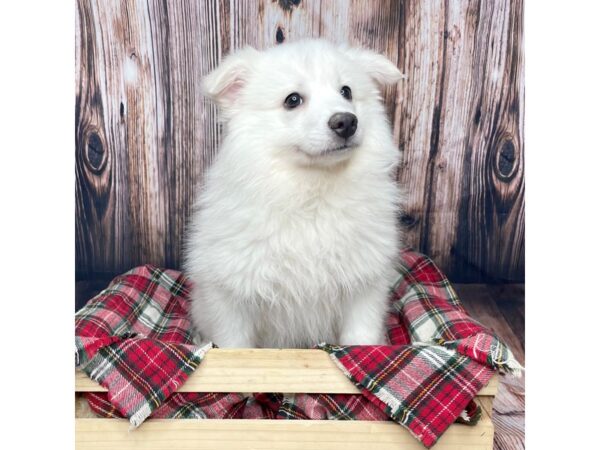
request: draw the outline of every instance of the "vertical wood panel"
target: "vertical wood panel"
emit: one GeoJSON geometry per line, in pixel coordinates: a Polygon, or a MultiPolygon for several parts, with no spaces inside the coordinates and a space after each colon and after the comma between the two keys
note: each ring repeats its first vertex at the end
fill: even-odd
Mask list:
{"type": "Polygon", "coordinates": [[[408,240],[411,245],[432,256],[453,281],[489,281],[524,280],[523,146],[522,141],[523,126],[522,27],[522,2],[504,0],[494,2],[405,2],[404,46],[399,64],[408,75],[408,81],[400,86],[395,123],[401,146],[405,151],[405,159],[399,178],[408,188],[409,202],[403,221],[408,229],[408,240]]]}
{"type": "Polygon", "coordinates": [[[407,209],[399,218],[406,227],[408,244],[432,256],[453,281],[523,280],[524,244],[522,0],[475,1],[409,0],[208,0],[126,0],[118,1],[79,0],[76,27],[76,252],[77,276],[82,279],[121,272],[143,262],[179,268],[183,233],[193,200],[194,188],[215,156],[221,135],[215,108],[200,97],[200,78],[217,65],[225,54],[249,44],[261,48],[289,40],[321,36],[337,42],[368,47],[386,55],[409,77],[396,88],[387,88],[384,97],[403,159],[398,176],[409,194],[407,209]]]}
{"type": "Polygon", "coordinates": [[[216,66],[221,58],[220,45],[221,39],[218,2],[192,2],[134,1],[112,2],[80,0],[78,4],[78,59],[83,62],[78,68],[76,97],[77,225],[76,267],[81,278],[121,272],[137,264],[150,263],[173,267],[179,266],[182,236],[193,198],[195,180],[199,180],[214,156],[220,136],[215,107],[204,101],[199,92],[201,76],[216,66]]]}
{"type": "Polygon", "coordinates": [[[124,149],[124,138],[119,126],[120,120],[115,124],[115,111],[107,111],[112,105],[106,103],[113,101],[120,89],[108,95],[107,90],[115,69],[107,70],[106,61],[109,56],[103,36],[102,27],[108,27],[90,2],[83,1],[78,3],[77,38],[77,58],[80,62],[77,73],[76,102],[76,268],[90,277],[95,271],[96,267],[119,268],[131,261],[123,253],[123,235],[128,233],[129,228],[128,223],[120,220],[118,210],[117,185],[121,196],[127,195],[129,186],[118,178],[116,153],[118,149],[124,149]]]}

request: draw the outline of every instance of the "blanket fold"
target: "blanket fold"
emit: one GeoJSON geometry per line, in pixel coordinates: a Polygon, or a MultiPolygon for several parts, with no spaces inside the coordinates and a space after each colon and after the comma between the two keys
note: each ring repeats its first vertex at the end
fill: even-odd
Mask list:
{"type": "Polygon", "coordinates": [[[108,390],[107,399],[121,415],[129,417],[132,426],[138,426],[169,398],[198,366],[204,355],[211,345],[200,347],[193,345],[188,310],[186,279],[177,271],[158,269],[146,264],[114,279],[108,287],[85,305],[76,315],[75,325],[76,339],[76,366],[108,390]]]}
{"type": "Polygon", "coordinates": [[[103,417],[127,417],[135,428],[147,418],[259,418],[284,419],[392,420],[404,426],[427,447],[431,447],[454,421],[475,425],[482,412],[472,400],[497,369],[519,376],[522,369],[507,346],[489,330],[468,316],[448,281],[428,257],[408,249],[403,249],[397,269],[398,277],[390,292],[390,311],[387,322],[389,346],[342,346],[323,343],[316,347],[327,352],[338,367],[361,391],[362,395],[338,394],[288,394],[266,393],[247,396],[237,393],[179,393],[175,392],[199,365],[212,344],[199,346],[194,343],[188,314],[190,281],[178,271],[161,269],[148,265],[138,267],[114,279],[109,286],[86,304],[75,316],[76,366],[107,389],[107,393],[88,393],[87,397],[92,410],[103,417]]]}

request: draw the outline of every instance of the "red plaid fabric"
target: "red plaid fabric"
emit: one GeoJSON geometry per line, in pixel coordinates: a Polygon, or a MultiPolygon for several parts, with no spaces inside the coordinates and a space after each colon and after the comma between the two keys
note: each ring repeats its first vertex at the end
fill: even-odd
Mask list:
{"type": "MultiPolygon", "coordinates": [[[[406,249],[401,254],[401,261],[397,268],[399,276],[391,292],[392,309],[397,312],[399,321],[403,321],[409,333],[409,342],[413,344],[438,344],[450,349],[456,349],[459,353],[495,369],[500,369],[518,375],[522,369],[507,346],[495,335],[468,315],[462,306],[455,292],[447,279],[429,258],[419,253],[406,249]]],[[[406,342],[395,341],[395,336],[390,332],[390,341],[395,344],[403,344],[406,342]]]]}
{"type": "Polygon", "coordinates": [[[188,305],[186,280],[181,273],[170,270],[161,270],[146,264],[114,279],[108,288],[87,303],[75,316],[76,365],[108,390],[106,399],[115,408],[111,415],[120,414],[129,417],[133,427],[141,424],[150,414],[164,403],[198,366],[204,354],[212,346],[198,347],[192,344],[191,326],[187,312],[188,305]]]}
{"type": "Polygon", "coordinates": [[[478,391],[485,386],[493,374],[493,370],[462,355],[439,346],[414,346],[410,345],[390,346],[358,346],[340,347],[323,345],[322,348],[330,353],[334,360],[349,378],[360,388],[363,395],[382,410],[393,420],[408,428],[415,437],[428,447],[432,446],[442,434],[463,412],[467,412],[468,421],[475,423],[481,412],[471,404],[478,391]]]}
{"type": "Polygon", "coordinates": [[[209,346],[200,348],[193,344],[187,312],[189,285],[181,273],[147,266],[139,267],[118,278],[76,314],[77,366],[108,389],[108,393],[88,394],[88,400],[94,412],[105,417],[128,417],[135,427],[146,418],[251,418],[365,420],[393,420],[405,427],[426,446],[430,448],[453,421],[475,424],[481,413],[472,400],[478,392],[489,380],[495,368],[517,373],[520,368],[509,349],[492,333],[467,315],[447,280],[428,257],[407,249],[402,252],[398,270],[398,278],[390,293],[391,310],[387,323],[390,346],[339,346],[324,344],[318,346],[328,352],[339,367],[361,390],[362,395],[296,394],[256,394],[249,397],[238,393],[208,394],[174,392],[200,363],[209,346]]]}

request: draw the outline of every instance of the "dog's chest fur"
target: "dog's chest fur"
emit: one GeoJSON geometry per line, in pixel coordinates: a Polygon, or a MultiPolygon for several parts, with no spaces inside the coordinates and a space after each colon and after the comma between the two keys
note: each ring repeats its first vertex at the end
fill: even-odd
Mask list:
{"type": "Polygon", "coordinates": [[[197,284],[207,280],[220,285],[237,301],[247,306],[253,321],[262,327],[256,332],[260,340],[280,347],[311,345],[319,341],[335,342],[344,304],[354,294],[375,284],[388,283],[392,260],[397,253],[395,183],[385,175],[367,177],[351,173],[333,174],[321,179],[285,179],[285,173],[242,184],[229,192],[228,183],[219,183],[206,191],[196,221],[195,245],[199,270],[195,275],[197,284]],[[288,342],[292,336],[296,342],[288,342]]]}

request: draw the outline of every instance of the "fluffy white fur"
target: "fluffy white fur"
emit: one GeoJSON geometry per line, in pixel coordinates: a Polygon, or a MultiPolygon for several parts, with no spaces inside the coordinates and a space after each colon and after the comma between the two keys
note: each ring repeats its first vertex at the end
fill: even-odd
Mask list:
{"type": "Polygon", "coordinates": [[[309,347],[323,341],[342,344],[374,344],[386,342],[384,327],[388,293],[399,244],[397,216],[401,198],[393,177],[399,156],[381,100],[380,87],[398,82],[403,76],[389,60],[371,51],[339,47],[318,39],[280,45],[260,52],[249,47],[232,55],[204,79],[204,93],[220,106],[225,139],[199,193],[186,241],[185,270],[195,284],[192,294],[192,320],[203,340],[210,340],[222,347],[309,347]],[[349,149],[335,151],[344,141],[328,127],[328,120],[336,112],[352,112],[358,117],[358,130],[348,141],[349,149]],[[285,109],[284,100],[292,92],[300,93],[305,101],[295,109],[285,109]],[[339,93],[344,84],[353,90],[351,102],[339,93]]]}

